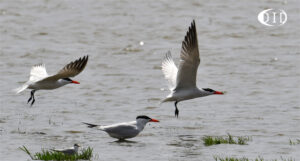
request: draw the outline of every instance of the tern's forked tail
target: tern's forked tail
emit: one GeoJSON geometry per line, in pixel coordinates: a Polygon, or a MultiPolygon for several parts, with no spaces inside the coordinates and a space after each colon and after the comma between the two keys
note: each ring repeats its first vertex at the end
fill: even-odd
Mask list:
{"type": "Polygon", "coordinates": [[[175,98],[169,97],[166,98],[159,103],[161,104],[165,102],[174,101],[177,101],[173,99],[175,98]]]}
{"type": "Polygon", "coordinates": [[[92,124],[84,122],[81,123],[88,125],[89,128],[92,128],[100,126],[101,125],[92,124]]]}
{"type": "Polygon", "coordinates": [[[23,91],[29,87],[27,86],[29,85],[26,84],[22,85],[22,86],[15,89],[13,91],[17,93],[15,94],[17,94],[23,91]]]}

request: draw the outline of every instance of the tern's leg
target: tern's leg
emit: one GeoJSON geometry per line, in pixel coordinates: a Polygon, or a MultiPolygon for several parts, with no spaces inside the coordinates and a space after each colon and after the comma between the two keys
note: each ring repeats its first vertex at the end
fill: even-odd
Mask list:
{"type": "Polygon", "coordinates": [[[127,141],[123,138],[119,138],[116,142],[120,142],[119,143],[127,141]]]}
{"type": "Polygon", "coordinates": [[[177,102],[176,100],[175,105],[175,117],[177,117],[178,119],[179,111],[177,107],[178,100],[177,102]]]}
{"type": "Polygon", "coordinates": [[[31,95],[29,99],[28,100],[27,104],[30,102],[33,97],[33,94],[31,90],[31,95]]]}
{"type": "Polygon", "coordinates": [[[35,101],[35,97],[34,96],[35,90],[30,91],[32,92],[33,99],[31,105],[32,106],[33,105],[35,101]]]}
{"type": "Polygon", "coordinates": [[[29,98],[27,103],[29,103],[32,99],[31,106],[34,104],[35,100],[34,94],[36,90],[32,90],[31,93],[31,97],[29,98]]]}

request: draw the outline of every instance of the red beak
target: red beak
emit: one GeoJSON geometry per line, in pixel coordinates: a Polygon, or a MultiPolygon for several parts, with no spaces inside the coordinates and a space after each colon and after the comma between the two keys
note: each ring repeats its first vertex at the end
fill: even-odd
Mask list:
{"type": "Polygon", "coordinates": [[[81,84],[77,81],[72,80],[71,84],[72,83],[77,84],[81,84]]]}
{"type": "Polygon", "coordinates": [[[159,122],[159,120],[153,119],[151,119],[150,122],[159,122]]]}
{"type": "Polygon", "coordinates": [[[215,94],[223,95],[224,93],[219,91],[215,91],[214,95],[215,94]]]}

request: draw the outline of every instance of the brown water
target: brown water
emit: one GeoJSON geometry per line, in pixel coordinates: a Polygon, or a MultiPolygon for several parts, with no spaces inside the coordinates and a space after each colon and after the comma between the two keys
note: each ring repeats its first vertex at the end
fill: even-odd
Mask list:
{"type": "Polygon", "coordinates": [[[248,1],[244,0],[238,1],[173,1],[169,0],[159,1],[138,1],[54,0],[24,1],[0,0],[0,125],[0,160],[11,161],[30,159],[19,147],[24,145],[34,152],[40,151],[41,148],[68,147],[75,143],[92,147],[98,156],[95,160],[197,160],[210,161],[216,155],[254,158],[260,156],[269,159],[292,158],[300,160],[299,145],[289,146],[289,139],[300,139],[300,101],[299,97],[300,67],[300,30],[300,4],[298,0],[279,1],[248,1]],[[181,43],[192,19],[196,19],[201,59],[201,63],[198,72],[198,86],[210,88],[228,92],[223,96],[212,96],[179,103],[180,115],[179,119],[174,118],[174,105],[170,103],[159,105],[160,100],[168,94],[167,85],[160,69],[162,59],[167,50],[171,50],[174,58],[178,62],[181,43]],[[45,62],[48,73],[53,74],[67,63],[87,54],[91,56],[87,68],[74,79],[80,81],[81,85],[68,85],[57,90],[36,92],[36,104],[32,107],[26,104],[29,94],[28,90],[17,96],[11,91],[28,79],[31,65],[45,62]],[[138,137],[131,139],[135,143],[117,143],[104,132],[86,128],[81,122],[105,124],[134,120],[141,113],[162,121],[157,124],[149,124],[138,137]],[[288,13],[288,22],[281,27],[269,28],[264,26],[257,21],[257,14],[267,8],[282,8],[288,13]],[[238,136],[250,136],[253,140],[247,145],[221,145],[205,147],[201,138],[206,135],[224,135],[228,133],[238,136]],[[144,45],[139,45],[142,40],[144,45]]]}

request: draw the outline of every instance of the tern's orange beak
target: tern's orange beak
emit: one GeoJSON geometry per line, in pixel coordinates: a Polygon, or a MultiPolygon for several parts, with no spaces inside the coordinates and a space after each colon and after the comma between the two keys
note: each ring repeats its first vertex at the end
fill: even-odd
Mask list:
{"type": "Polygon", "coordinates": [[[216,94],[223,95],[224,93],[219,91],[215,91],[214,94],[216,94]]]}
{"type": "Polygon", "coordinates": [[[159,120],[153,119],[151,119],[150,122],[159,122],[159,120]]]}
{"type": "Polygon", "coordinates": [[[71,84],[72,83],[77,84],[81,84],[77,81],[72,80],[71,84]]]}

